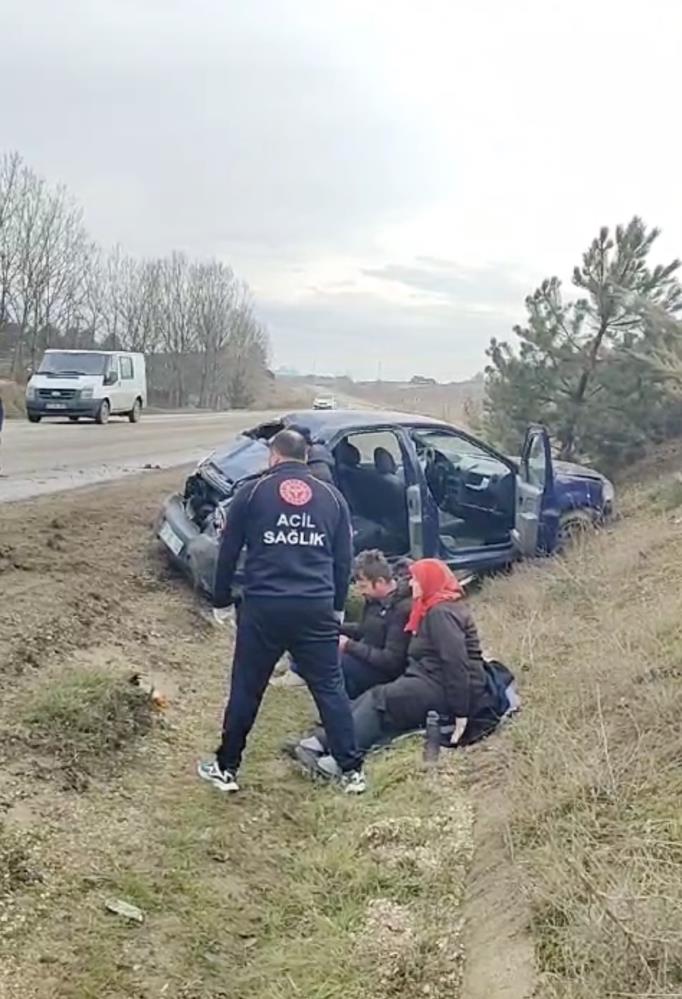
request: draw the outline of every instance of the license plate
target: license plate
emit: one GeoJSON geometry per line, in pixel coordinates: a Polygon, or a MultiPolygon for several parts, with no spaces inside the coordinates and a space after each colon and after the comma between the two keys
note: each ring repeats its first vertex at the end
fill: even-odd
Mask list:
{"type": "Polygon", "coordinates": [[[174,554],[178,556],[182,550],[184,545],[182,539],[178,536],[167,522],[164,522],[160,530],[159,535],[161,539],[174,554]]]}
{"type": "Polygon", "coordinates": [[[63,410],[67,409],[67,405],[64,403],[50,403],[45,404],[47,409],[59,410],[63,410]]]}

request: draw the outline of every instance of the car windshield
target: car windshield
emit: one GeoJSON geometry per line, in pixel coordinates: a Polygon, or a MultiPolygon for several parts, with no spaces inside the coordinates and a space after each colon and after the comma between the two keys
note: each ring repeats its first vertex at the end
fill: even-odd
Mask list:
{"type": "Polygon", "coordinates": [[[253,439],[246,437],[239,437],[227,447],[219,449],[210,456],[209,461],[225,480],[235,483],[264,471],[268,465],[269,450],[266,441],[262,439],[253,439]]]}
{"type": "Polygon", "coordinates": [[[107,357],[105,354],[82,352],[57,352],[47,352],[43,357],[38,372],[39,374],[66,375],[100,375],[104,374],[107,357]]]}

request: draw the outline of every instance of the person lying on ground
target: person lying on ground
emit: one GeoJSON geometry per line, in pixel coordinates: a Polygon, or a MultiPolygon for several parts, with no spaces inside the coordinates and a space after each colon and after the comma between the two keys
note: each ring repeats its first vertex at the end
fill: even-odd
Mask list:
{"type": "MultiPolygon", "coordinates": [[[[407,670],[393,682],[372,687],[352,703],[353,719],[358,749],[362,754],[403,734],[423,728],[428,711],[437,712],[443,724],[451,727],[450,745],[469,745],[493,731],[511,707],[505,691],[513,684],[513,676],[502,664],[484,662],[476,624],[457,579],[445,564],[435,559],[424,559],[410,566],[413,601],[406,628],[410,636],[407,670]]],[[[300,742],[294,753],[298,761],[326,777],[335,774],[334,760],[326,754],[326,736],[321,728],[315,735],[318,747],[308,738],[300,742]]]]}
{"type": "Polygon", "coordinates": [[[348,697],[353,700],[372,687],[392,681],[401,675],[407,667],[407,650],[410,637],[406,630],[412,602],[409,579],[396,578],[401,570],[397,567],[395,573],[382,551],[370,550],[359,553],[355,560],[354,567],[357,590],[365,600],[361,620],[356,623],[347,623],[342,626],[339,642],[342,669],[348,697]]]}

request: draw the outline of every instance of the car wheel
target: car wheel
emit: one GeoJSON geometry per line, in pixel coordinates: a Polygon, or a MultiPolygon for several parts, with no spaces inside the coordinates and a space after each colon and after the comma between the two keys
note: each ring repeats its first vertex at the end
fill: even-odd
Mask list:
{"type": "Polygon", "coordinates": [[[96,423],[102,425],[108,423],[110,412],[110,403],[105,398],[100,405],[95,418],[96,423]]]}
{"type": "Polygon", "coordinates": [[[575,510],[565,514],[560,517],[557,544],[557,549],[560,553],[566,551],[594,530],[595,525],[590,514],[583,510],[575,510]]]}
{"type": "Polygon", "coordinates": [[[142,404],[140,398],[136,399],[132,410],[128,414],[129,422],[134,423],[138,423],[140,420],[142,408],[142,404]]]}
{"type": "Polygon", "coordinates": [[[39,415],[32,414],[28,414],[28,418],[29,422],[34,423],[38,423],[40,422],[42,417],[39,415]]]}

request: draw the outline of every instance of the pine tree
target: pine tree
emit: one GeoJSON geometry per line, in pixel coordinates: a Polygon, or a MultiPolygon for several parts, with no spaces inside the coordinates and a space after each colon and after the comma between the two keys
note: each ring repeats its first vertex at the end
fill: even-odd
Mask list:
{"type": "Polygon", "coordinates": [[[557,277],[546,280],[526,301],[527,324],[513,329],[520,342],[516,353],[507,342],[491,341],[486,378],[485,420],[488,431],[506,448],[516,447],[528,421],[545,422],[559,446],[560,458],[572,459],[579,455],[605,459],[612,464],[623,456],[636,453],[646,441],[664,433],[669,395],[662,379],[655,374],[653,365],[642,362],[642,353],[651,354],[662,333],[662,325],[651,320],[652,313],[674,319],[682,310],[682,289],[675,276],[680,261],[650,268],[647,260],[660,231],[647,228],[637,216],[626,226],[617,226],[614,237],[603,227],[583,256],[581,266],[575,268],[572,282],[581,295],[568,303],[563,300],[561,284],[557,277]]]}

